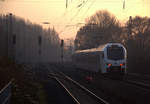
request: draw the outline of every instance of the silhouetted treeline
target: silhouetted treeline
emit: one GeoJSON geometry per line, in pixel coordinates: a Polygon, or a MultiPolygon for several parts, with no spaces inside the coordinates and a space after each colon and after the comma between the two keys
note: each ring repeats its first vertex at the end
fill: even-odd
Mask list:
{"type": "Polygon", "coordinates": [[[87,19],[87,24],[85,26],[81,27],[79,31],[77,33],[75,41],[75,45],[76,49],[84,49],[96,47],[100,45],[100,44],[104,44],[109,42],[112,41],[119,41],[119,38],[116,37],[120,37],[122,29],[120,26],[119,21],[114,17],[116,16],[111,15],[109,12],[105,11],[100,11],[98,12],[94,15],[87,19]]]}
{"type": "Polygon", "coordinates": [[[98,12],[89,18],[87,20],[85,26],[81,27],[79,31],[77,33],[75,40],[75,46],[76,50],[84,49],[93,48],[106,43],[111,42],[119,42],[123,44],[124,44],[127,49],[128,55],[128,66],[129,72],[136,72],[143,73],[147,74],[148,72],[150,75],[150,67],[149,69],[150,60],[150,18],[146,17],[142,17],[138,16],[130,18],[124,25],[120,25],[120,24],[119,20],[116,19],[114,15],[113,15],[107,11],[98,11],[98,12]]]}
{"type": "Polygon", "coordinates": [[[150,53],[149,55],[150,51],[150,18],[146,17],[143,17],[137,16],[132,19],[133,20],[127,21],[126,25],[127,29],[125,30],[128,30],[123,32],[125,32],[124,35],[127,34],[125,38],[122,38],[123,41],[123,39],[125,40],[125,44],[127,48],[128,52],[128,65],[131,70],[142,73],[148,74],[149,73],[150,75],[150,71],[149,68],[150,70],[149,64],[150,66],[150,53]]]}
{"type": "Polygon", "coordinates": [[[31,22],[27,20],[27,21],[23,19],[18,17],[11,14],[7,14],[9,15],[1,15],[0,18],[0,54],[1,58],[4,57],[8,57],[16,61],[17,62],[30,63],[45,62],[58,61],[60,57],[60,40],[58,34],[55,30],[54,28],[44,29],[40,25],[31,23],[31,22]]]}

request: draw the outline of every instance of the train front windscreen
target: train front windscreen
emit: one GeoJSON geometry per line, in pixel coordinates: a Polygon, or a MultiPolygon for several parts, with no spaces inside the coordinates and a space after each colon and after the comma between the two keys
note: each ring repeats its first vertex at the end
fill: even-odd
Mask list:
{"type": "Polygon", "coordinates": [[[115,60],[120,60],[124,59],[124,51],[122,47],[114,46],[110,46],[112,47],[108,47],[107,50],[107,55],[108,59],[115,60]]]}

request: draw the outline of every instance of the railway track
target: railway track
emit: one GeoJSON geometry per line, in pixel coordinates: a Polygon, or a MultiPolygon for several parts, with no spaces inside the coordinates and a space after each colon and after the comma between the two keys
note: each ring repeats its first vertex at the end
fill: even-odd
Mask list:
{"type": "Polygon", "coordinates": [[[56,66],[54,66],[56,70],[54,71],[56,72],[58,77],[61,77],[61,79],[68,78],[67,80],[71,77],[72,78],[77,81],[81,83],[93,92],[94,92],[95,95],[102,96],[105,99],[111,104],[141,104],[145,102],[146,102],[150,103],[149,97],[150,97],[149,87],[147,85],[149,84],[143,84],[142,82],[137,84],[134,83],[138,83],[134,81],[136,80],[130,80],[130,82],[128,81],[123,81],[126,79],[121,80],[109,79],[111,78],[104,77],[100,75],[101,76],[95,75],[93,81],[89,83],[86,83],[86,78],[85,80],[86,75],[84,75],[84,72],[80,71],[73,71],[67,69],[67,70],[64,69],[62,70],[56,66]],[[64,76],[67,74],[67,75],[65,78],[64,76]],[[103,94],[101,95],[101,91],[103,94]],[[62,74],[65,73],[65,75],[62,74]],[[68,70],[68,72],[66,71],[68,70]],[[69,74],[69,78],[68,77],[69,74]],[[64,73],[61,73],[62,72],[64,73]],[[143,87],[144,86],[146,87],[143,87]]]}
{"type": "MultiPolygon", "coordinates": [[[[142,89],[150,93],[150,82],[148,80],[150,80],[150,76],[149,79],[147,79],[147,81],[144,80],[142,79],[139,80],[139,78],[137,79],[135,78],[132,79],[132,78],[127,78],[127,76],[129,76],[128,74],[125,77],[126,77],[121,79],[119,78],[119,79],[117,79],[115,78],[115,79],[113,77],[101,76],[106,79],[114,80],[114,81],[120,81],[120,82],[124,82],[124,83],[130,84],[131,86],[134,86],[138,88],[142,89]]],[[[131,75],[130,73],[130,76],[134,77],[134,74],[131,75]]],[[[137,75],[136,75],[137,78],[137,75]]],[[[148,78],[148,77],[147,78],[148,78]]]]}
{"type": "Polygon", "coordinates": [[[73,104],[81,104],[79,102],[72,94],[66,87],[59,79],[60,78],[54,77],[52,78],[55,79],[59,84],[65,91],[69,96],[72,101],[73,104]]]}
{"type": "Polygon", "coordinates": [[[135,81],[141,82],[145,84],[150,84],[150,76],[139,74],[131,73],[127,73],[125,77],[123,78],[125,79],[129,79],[135,81]]]}
{"type": "Polygon", "coordinates": [[[150,85],[148,84],[147,84],[140,82],[129,80],[122,80],[125,82],[134,86],[142,89],[145,90],[150,93],[150,85]]]}
{"type": "MultiPolygon", "coordinates": [[[[85,75],[88,73],[84,74],[84,72],[80,71],[72,71],[74,70],[70,69],[70,67],[68,67],[67,66],[67,70],[65,66],[64,68],[66,69],[61,69],[61,67],[55,65],[54,68],[55,72],[59,73],[59,75],[63,76],[67,76],[65,77],[69,79],[71,78],[80,83],[83,83],[81,84],[87,87],[85,88],[87,88],[91,91],[95,93],[92,93],[100,97],[101,97],[111,104],[125,104],[124,101],[120,100],[120,98],[118,99],[119,98],[115,96],[114,93],[112,93],[110,94],[108,89],[108,91],[106,90],[107,88],[108,83],[105,87],[105,84],[101,86],[101,85],[103,82],[101,83],[101,79],[105,79],[101,77],[100,76],[100,80],[94,78],[92,82],[89,82],[84,75],[85,75]],[[99,84],[97,83],[98,84],[93,83],[94,79],[96,82],[99,82],[99,80],[101,84],[97,85],[99,84]],[[69,72],[66,71],[68,70],[69,72]],[[69,71],[68,69],[69,68],[69,71]]],[[[109,85],[110,87],[110,82],[109,85]]]]}
{"type": "Polygon", "coordinates": [[[150,77],[146,76],[145,77],[144,76],[140,76],[137,74],[127,74],[126,76],[122,78],[118,78],[118,79],[113,77],[105,76],[101,76],[101,78],[108,79],[112,80],[117,81],[123,82],[131,85],[145,90],[149,92],[150,94],[150,77]],[[133,78],[128,78],[128,76],[131,77],[133,78]],[[139,78],[142,77],[143,77],[145,78],[139,78]]]}
{"type": "Polygon", "coordinates": [[[150,93],[150,77],[148,76],[143,76],[145,75],[141,76],[143,75],[133,74],[127,74],[123,80],[125,83],[128,83],[140,88],[145,90],[150,93]]]}
{"type": "Polygon", "coordinates": [[[76,104],[110,104],[107,101],[97,96],[97,95],[90,91],[82,85],[72,79],[63,73],[61,72],[57,72],[55,73],[51,73],[50,72],[49,77],[55,79],[68,93],[72,98],[76,104]]]}

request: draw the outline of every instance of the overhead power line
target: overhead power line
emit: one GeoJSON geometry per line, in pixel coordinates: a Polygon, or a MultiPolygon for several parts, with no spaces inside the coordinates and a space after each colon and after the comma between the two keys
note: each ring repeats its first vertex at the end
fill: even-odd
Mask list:
{"type": "MultiPolygon", "coordinates": [[[[39,0],[29,1],[30,0],[25,1],[19,0],[21,1],[17,0],[19,1],[8,0],[10,1],[4,0],[2,1],[0,0],[2,2],[7,2],[20,3],[64,3],[64,0],[60,0],[46,1],[42,0],[44,1],[41,0],[40,2],[39,0]]],[[[96,3],[101,3],[99,4],[108,3],[106,4],[110,3],[108,4],[113,3],[119,3],[123,2],[120,0],[119,2],[116,0],[103,0],[105,1],[98,0],[100,1],[96,1],[96,3]]],[[[146,1],[142,0],[141,2],[139,1],[129,1],[130,3],[139,4],[143,3],[144,4],[150,4],[150,1],[146,1]]],[[[75,1],[76,0],[71,0],[71,2],[75,1]]],[[[67,3],[67,7],[68,7],[68,3],[67,3]]],[[[68,0],[66,0],[67,2],[68,2],[68,0]]]]}
{"type": "Polygon", "coordinates": [[[92,1],[92,2],[87,9],[83,15],[81,19],[81,21],[88,12],[93,5],[95,1],[95,0],[92,1]]]}
{"type": "MultiPolygon", "coordinates": [[[[86,0],[84,3],[79,9],[76,14],[72,17],[68,23],[68,24],[74,20],[77,15],[78,15],[81,10],[86,4],[89,0],[86,0]]],[[[68,27],[69,26],[65,26],[65,28],[58,33],[60,33],[64,32],[68,27]]]]}

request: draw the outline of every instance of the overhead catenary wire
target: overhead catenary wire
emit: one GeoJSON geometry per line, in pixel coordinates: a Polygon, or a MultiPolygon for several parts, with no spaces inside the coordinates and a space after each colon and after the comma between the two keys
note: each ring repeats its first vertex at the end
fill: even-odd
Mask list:
{"type": "Polygon", "coordinates": [[[87,9],[82,16],[81,19],[82,20],[87,13],[88,15],[88,12],[91,8],[93,5],[95,1],[96,0],[93,0],[89,7],[87,9]]]}
{"type": "MultiPolygon", "coordinates": [[[[64,3],[64,0],[52,0],[54,1],[50,0],[48,1],[40,0],[31,0],[33,1],[29,0],[31,1],[28,0],[24,1],[20,0],[16,1],[11,0],[7,1],[8,0],[4,1],[6,0],[2,1],[0,1],[1,2],[7,2],[20,3],[64,3]]],[[[106,0],[104,1],[95,1],[98,3],[102,3],[100,4],[105,3],[118,3],[123,2],[121,1],[118,2],[118,0],[106,0]]],[[[141,4],[142,1],[144,4],[150,4],[150,1],[147,1],[141,0],[141,2],[137,1],[131,1],[132,3],[137,4],[141,4]]],[[[71,3],[75,1],[78,1],[76,0],[71,0],[71,3]]]]}
{"type": "MultiPolygon", "coordinates": [[[[63,21],[61,20],[65,21],[67,20],[65,20],[68,13],[69,14],[70,12],[74,12],[76,9],[76,5],[81,2],[78,1],[76,0],[73,1],[72,0],[70,5],[68,5],[68,8],[66,8],[64,13],[62,15],[50,20],[49,23],[50,24],[51,24],[57,21],[59,24],[59,25],[64,23],[61,22],[63,21]],[[69,8],[71,10],[68,11],[69,8]],[[75,5],[75,6],[74,7],[74,5],[75,5]],[[71,7],[72,8],[70,8],[70,7],[71,7]]],[[[53,24],[53,26],[54,26],[54,25],[53,24]]]]}
{"type": "MultiPolygon", "coordinates": [[[[65,26],[60,32],[57,33],[61,34],[63,32],[66,31],[66,29],[69,29],[70,30],[71,28],[68,28],[68,25],[65,26]]],[[[74,8],[71,8],[71,10],[69,12],[73,12],[73,10],[80,9],[80,7],[76,6],[74,8]]],[[[67,11],[62,16],[61,20],[62,20],[62,18],[65,18],[66,15],[69,14],[67,11]]],[[[77,5],[82,4],[80,2],[77,2],[77,5]]],[[[63,19],[63,21],[66,21],[63,19]]],[[[61,23],[59,22],[60,25],[61,23]]],[[[88,0],[87,0],[88,1],[88,0]]],[[[72,20],[71,20],[72,21],[72,20]]],[[[68,24],[68,23],[67,24],[68,24]]],[[[69,27],[70,27],[70,26],[69,27]]]]}
{"type": "MultiPolygon", "coordinates": [[[[94,4],[95,0],[93,1],[92,1],[91,5],[90,5],[82,17],[82,18],[87,14],[89,10],[92,6],[94,4]]],[[[125,2],[123,2],[123,8],[125,8],[125,2]]],[[[60,32],[61,33],[65,31],[66,29],[66,28],[60,32]]],[[[80,11],[81,10],[77,11],[80,12],[80,11]]],[[[78,13],[77,12],[77,14],[78,14],[78,13]]],[[[75,16],[76,16],[76,15],[75,14],[75,16]]],[[[72,22],[72,19],[71,20],[72,22]]]]}
{"type": "MultiPolygon", "coordinates": [[[[67,24],[73,21],[77,15],[78,15],[81,10],[86,4],[89,0],[86,0],[82,6],[80,6],[79,10],[77,12],[70,20],[67,24]]],[[[59,33],[61,33],[65,31],[67,27],[66,25],[65,28],[60,31],[59,33]]]]}
{"type": "MultiPolygon", "coordinates": [[[[80,11],[84,7],[84,5],[82,6],[82,4],[79,5],[78,7],[81,7],[78,11],[71,19],[70,22],[77,16],[80,11]],[[82,7],[81,6],[82,6],[82,7]]],[[[82,17],[82,19],[85,14],[87,14],[88,11],[91,7],[94,4],[95,0],[92,1],[91,5],[88,8],[82,17]]],[[[65,29],[60,32],[61,33],[66,30],[67,27],[65,27],[65,29]]],[[[85,3],[86,4],[88,0],[85,3]]],[[[84,2],[83,3],[84,3],[84,2]]]]}
{"type": "MultiPolygon", "coordinates": [[[[78,9],[76,5],[79,5],[80,1],[79,2],[77,2],[77,4],[75,5],[74,7],[72,7],[70,11],[67,11],[60,17],[61,18],[61,20],[65,21],[63,18],[65,18],[66,15],[69,14],[70,12],[74,12],[75,10],[78,9]],[[62,17],[62,18],[61,17],[62,17]]],[[[68,28],[68,25],[65,26],[61,31],[61,32],[59,32],[59,34],[62,33],[62,31],[64,30],[65,32],[66,28],[68,28]]],[[[59,22],[59,24],[62,24],[59,22]]],[[[68,24],[68,23],[67,23],[68,24]]]]}
{"type": "MultiPolygon", "coordinates": [[[[80,2],[80,4],[73,7],[72,8],[72,3],[71,5],[68,5],[68,9],[70,7],[71,8],[68,12],[67,9],[64,14],[59,17],[59,18],[60,19],[56,18],[50,23],[54,23],[52,22],[58,20],[61,21],[66,21],[66,18],[65,18],[67,15],[68,14],[71,12],[73,12],[78,9],[78,10],[74,16],[70,19],[68,23],[72,22],[79,13],[84,6],[86,1],[82,2],[80,2]]],[[[19,0],[15,2],[20,3],[64,3],[64,0],[60,1],[62,0],[44,1],[45,0],[41,1],[39,0],[29,1],[30,0],[24,1],[20,0],[19,2],[19,0]]],[[[119,2],[116,0],[106,0],[104,1],[97,1],[97,3],[102,3],[100,4],[107,3],[119,3],[122,1],[120,0],[120,2],[119,2]]],[[[82,15],[85,16],[87,14],[91,7],[89,6],[85,13],[82,15]]],[[[131,3],[136,4],[141,4],[141,2],[131,1],[130,0],[131,3]]],[[[131,8],[126,8],[126,4],[125,3],[127,2],[123,3],[124,7],[122,7],[126,9],[126,11],[130,9],[131,8]]],[[[142,0],[143,2],[143,4],[149,4],[150,2],[145,2],[147,1],[142,0]]],[[[75,2],[79,2],[79,0],[71,0],[71,3],[75,2]]],[[[6,2],[14,2],[11,0],[9,1],[3,1],[6,2]]],[[[65,26],[65,28],[68,28],[68,26],[65,26]]],[[[61,30],[64,31],[65,31],[65,29],[61,30]]],[[[94,0],[91,1],[93,2],[94,0]]]]}
{"type": "MultiPolygon", "coordinates": [[[[83,19],[86,14],[88,14],[88,12],[93,5],[95,1],[96,0],[92,0],[91,4],[89,5],[87,9],[82,16],[80,20],[84,20],[83,19]]],[[[79,25],[82,26],[80,25],[85,25],[85,23],[81,23],[77,22],[79,24],[76,24],[76,28],[77,26],[79,29],[79,25]]]]}
{"type": "MultiPolygon", "coordinates": [[[[78,15],[81,10],[85,5],[88,1],[89,0],[85,0],[87,1],[84,1],[77,6],[78,9],[79,7],[79,10],[77,12],[70,20],[67,24],[73,21],[77,15],[78,15]]],[[[67,25],[58,33],[60,34],[64,32],[64,30],[65,32],[67,28],[68,30],[68,27],[71,27],[67,25]]],[[[71,25],[73,28],[73,26],[77,26],[77,24],[73,25],[71,25]]],[[[94,0],[94,1],[95,1],[96,0],[94,0]]],[[[92,2],[92,4],[93,4],[93,3],[92,2]]]]}

